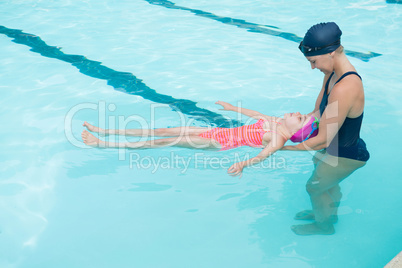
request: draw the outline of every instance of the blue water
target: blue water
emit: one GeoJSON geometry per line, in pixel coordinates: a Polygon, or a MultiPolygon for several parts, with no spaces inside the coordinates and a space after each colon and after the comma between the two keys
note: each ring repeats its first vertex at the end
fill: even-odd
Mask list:
{"type": "Polygon", "coordinates": [[[295,1],[144,1],[42,1],[0,1],[0,79],[1,83],[0,220],[0,267],[304,267],[382,267],[402,249],[402,207],[398,136],[402,125],[400,64],[402,52],[402,6],[381,1],[310,1],[300,5],[295,1]],[[343,31],[343,42],[351,61],[363,78],[366,94],[366,107],[362,133],[372,155],[368,164],[341,184],[344,194],[335,236],[299,237],[290,232],[294,213],[311,206],[304,185],[313,169],[310,152],[280,152],[259,167],[246,169],[241,180],[227,176],[226,169],[240,157],[257,155],[258,149],[242,148],[226,152],[207,152],[176,148],[141,151],[87,149],[80,141],[83,120],[109,127],[174,127],[182,124],[224,126],[246,123],[246,118],[220,111],[214,102],[222,100],[277,116],[294,111],[311,112],[323,75],[311,69],[297,48],[297,43],[311,25],[323,21],[336,21],[343,31]]]}

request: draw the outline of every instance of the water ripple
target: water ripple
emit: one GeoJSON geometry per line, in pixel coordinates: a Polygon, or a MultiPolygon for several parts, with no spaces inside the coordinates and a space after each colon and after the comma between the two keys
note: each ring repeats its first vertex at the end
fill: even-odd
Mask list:
{"type": "Polygon", "coordinates": [[[141,96],[145,99],[158,103],[169,105],[174,111],[179,111],[192,117],[197,120],[204,122],[211,125],[222,127],[232,127],[242,125],[239,121],[226,118],[221,115],[205,109],[197,107],[197,103],[193,101],[185,99],[177,99],[171,96],[157,93],[154,89],[152,89],[131,73],[117,71],[105,66],[100,62],[87,59],[85,56],[79,55],[66,54],[62,52],[60,47],[52,46],[47,45],[40,37],[33,34],[23,32],[23,30],[11,29],[0,25],[0,33],[14,39],[13,42],[31,47],[31,51],[38,53],[43,56],[60,60],[71,64],[79,70],[82,74],[98,79],[107,80],[108,85],[112,86],[117,90],[128,94],[141,96]]]}
{"type": "MultiPolygon", "coordinates": [[[[303,38],[298,36],[295,34],[283,31],[279,28],[275,26],[267,25],[262,25],[245,21],[245,20],[219,16],[212,13],[200,10],[179,6],[174,3],[170,1],[164,0],[144,0],[148,3],[154,5],[162,6],[166,8],[187,11],[199,16],[217,21],[226,24],[246,29],[250,32],[265,34],[282,38],[293,42],[300,43],[303,38]]],[[[348,50],[345,50],[345,53],[350,56],[357,58],[363,61],[368,62],[371,58],[383,55],[378,53],[373,52],[365,53],[348,50]]]]}

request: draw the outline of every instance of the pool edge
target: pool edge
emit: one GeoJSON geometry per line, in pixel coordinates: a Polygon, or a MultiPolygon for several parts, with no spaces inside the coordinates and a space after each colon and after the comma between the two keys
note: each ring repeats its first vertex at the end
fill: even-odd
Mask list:
{"type": "Polygon", "coordinates": [[[402,251],[394,257],[384,268],[398,268],[402,267],[402,251]]]}

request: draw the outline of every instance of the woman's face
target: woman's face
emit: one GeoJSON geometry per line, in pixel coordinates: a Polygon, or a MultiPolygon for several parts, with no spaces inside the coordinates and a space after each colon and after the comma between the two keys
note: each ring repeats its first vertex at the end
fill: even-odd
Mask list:
{"type": "Polygon", "coordinates": [[[329,53],[327,54],[315,56],[306,57],[309,62],[310,62],[312,70],[313,69],[318,69],[325,74],[329,74],[333,72],[334,68],[333,67],[333,57],[331,54],[333,53],[329,53]]]}

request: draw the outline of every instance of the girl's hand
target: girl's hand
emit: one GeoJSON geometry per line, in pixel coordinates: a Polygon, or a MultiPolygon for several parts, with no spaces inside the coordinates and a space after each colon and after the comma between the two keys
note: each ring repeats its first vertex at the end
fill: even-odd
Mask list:
{"type": "Polygon", "coordinates": [[[233,111],[235,107],[235,106],[232,105],[228,103],[222,101],[217,101],[215,104],[221,105],[224,108],[219,110],[224,110],[233,111]]]}
{"type": "Polygon", "coordinates": [[[228,174],[231,176],[236,177],[234,176],[239,176],[239,180],[242,176],[242,173],[244,166],[243,162],[239,162],[234,164],[228,169],[228,174]]]}

